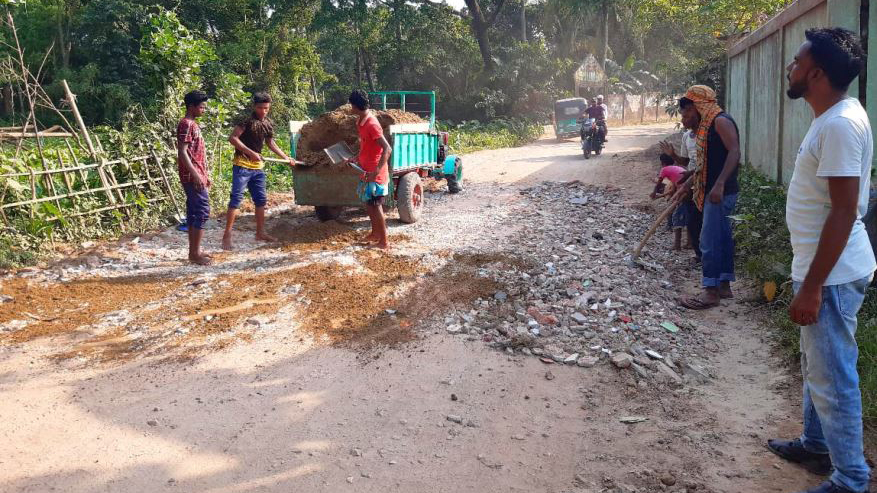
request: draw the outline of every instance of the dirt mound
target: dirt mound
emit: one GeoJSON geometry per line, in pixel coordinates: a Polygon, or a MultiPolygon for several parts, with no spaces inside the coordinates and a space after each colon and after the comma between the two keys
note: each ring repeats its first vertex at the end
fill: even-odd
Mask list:
{"type": "MultiPolygon", "coordinates": [[[[322,150],[343,140],[355,154],[359,151],[358,133],[356,127],[357,118],[349,113],[350,105],[344,105],[333,111],[325,113],[302,127],[296,151],[297,159],[304,162],[308,166],[332,166],[331,162],[322,150]]],[[[414,114],[395,109],[384,111],[374,111],[388,141],[392,142],[388,127],[395,124],[414,123],[424,123],[423,119],[414,114]]]]}

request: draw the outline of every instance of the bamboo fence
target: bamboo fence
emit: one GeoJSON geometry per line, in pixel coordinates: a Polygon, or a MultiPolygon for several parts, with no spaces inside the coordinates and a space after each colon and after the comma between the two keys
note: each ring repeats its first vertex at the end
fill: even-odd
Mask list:
{"type": "Polygon", "coordinates": [[[127,209],[144,203],[153,203],[171,200],[178,214],[182,213],[163,162],[156,152],[141,156],[111,160],[100,158],[97,163],[80,164],[68,142],[68,152],[55,151],[58,167],[50,168],[43,159],[43,169],[30,169],[26,171],[0,174],[0,218],[8,227],[12,213],[29,209],[29,217],[34,217],[38,205],[47,202],[54,203],[58,212],[45,219],[51,221],[94,215],[110,211],[127,209]],[[26,184],[30,197],[7,201],[11,181],[16,181],[21,185],[26,184]],[[61,201],[67,201],[73,207],[62,207],[61,201]],[[128,192],[134,192],[137,198],[132,200],[128,192]]]}

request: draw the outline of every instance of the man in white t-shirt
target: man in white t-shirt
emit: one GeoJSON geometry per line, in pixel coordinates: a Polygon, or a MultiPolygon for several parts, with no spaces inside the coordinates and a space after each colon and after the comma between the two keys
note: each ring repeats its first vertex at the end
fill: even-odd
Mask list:
{"type": "Polygon", "coordinates": [[[768,446],[773,452],[818,474],[831,474],[829,480],[805,493],[867,493],[870,473],[863,451],[862,405],[857,368],[858,349],[855,338],[857,317],[877,264],[862,220],[867,206],[873,150],[872,133],[867,115],[858,100],[846,96],[848,87],[861,71],[865,58],[858,37],[848,29],[808,29],[805,41],[788,67],[788,96],[792,99],[804,98],[814,111],[815,118],[799,149],[792,180],[789,184],[786,215],[794,255],[792,277],[795,295],[789,310],[791,319],[801,327],[800,342],[803,383],[803,433],[795,440],[768,440],[768,446]]]}
{"type": "MultiPolygon", "coordinates": [[[[660,150],[672,157],[676,164],[688,170],[684,179],[688,179],[697,167],[697,152],[695,132],[700,124],[700,115],[696,110],[682,114],[681,123],[686,130],[678,154],[674,145],[667,140],[659,142],[660,150]]],[[[702,228],[703,215],[694,205],[690,197],[682,204],[686,209],[688,244],[695,254],[696,261],[700,261],[702,257],[700,246],[700,236],[702,228]]]]}
{"type": "MultiPolygon", "coordinates": [[[[596,99],[597,101],[597,105],[603,108],[605,118],[608,122],[609,117],[609,113],[608,106],[604,102],[604,98],[602,95],[598,95],[596,99]]],[[[608,135],[608,123],[604,131],[604,142],[609,142],[605,135],[608,135]]]]}
{"type": "Polygon", "coordinates": [[[696,127],[693,129],[686,130],[683,135],[682,144],[680,148],[679,157],[688,161],[687,166],[688,169],[694,169],[696,165],[697,154],[696,149],[696,138],[694,134],[696,127]]]}
{"type": "Polygon", "coordinates": [[[666,140],[659,142],[661,151],[671,156],[677,165],[685,168],[689,170],[694,170],[696,166],[697,153],[695,132],[700,123],[700,115],[696,112],[689,112],[694,115],[688,120],[684,115],[681,122],[685,130],[680,148],[678,154],[673,144],[666,140]]]}

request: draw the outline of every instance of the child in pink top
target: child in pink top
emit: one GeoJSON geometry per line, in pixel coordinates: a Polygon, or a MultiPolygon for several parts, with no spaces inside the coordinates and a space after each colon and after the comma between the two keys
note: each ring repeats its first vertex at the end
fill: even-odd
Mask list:
{"type": "MultiPolygon", "coordinates": [[[[656,180],[656,184],[655,188],[650,196],[653,200],[658,198],[667,197],[672,197],[676,190],[676,187],[682,183],[686,176],[686,169],[676,165],[672,157],[666,154],[661,154],[660,159],[662,164],[662,168],[656,180]]],[[[674,231],[674,251],[682,251],[682,231],[687,223],[686,208],[684,204],[677,207],[674,211],[670,219],[670,226],[674,231]]],[[[687,244],[684,248],[690,248],[687,244]]]]}

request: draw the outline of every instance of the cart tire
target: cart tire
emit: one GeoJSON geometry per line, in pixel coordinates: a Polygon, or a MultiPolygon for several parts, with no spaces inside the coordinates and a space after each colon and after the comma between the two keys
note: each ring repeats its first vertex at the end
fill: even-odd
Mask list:
{"type": "Polygon", "coordinates": [[[397,205],[400,220],[404,223],[410,224],[417,222],[421,215],[423,206],[424,196],[422,183],[419,175],[415,172],[411,172],[404,175],[398,180],[397,205]]]}
{"type": "Polygon", "coordinates": [[[316,216],[319,220],[324,222],[337,219],[341,214],[343,207],[337,206],[315,206],[314,210],[316,216]]]}
{"type": "Polygon", "coordinates": [[[448,186],[448,192],[452,194],[458,193],[462,191],[462,187],[461,185],[463,173],[462,162],[460,158],[455,159],[454,174],[445,174],[444,176],[447,182],[448,186]]]}

